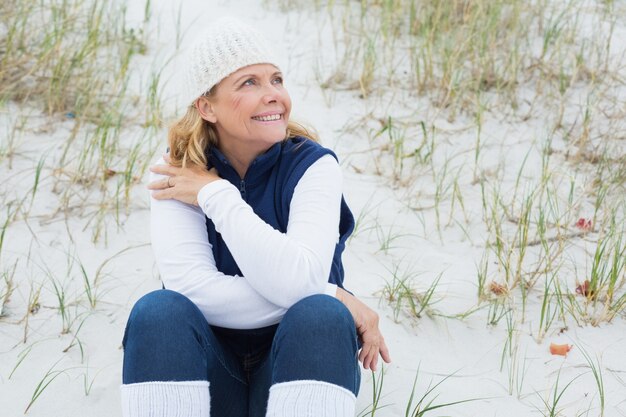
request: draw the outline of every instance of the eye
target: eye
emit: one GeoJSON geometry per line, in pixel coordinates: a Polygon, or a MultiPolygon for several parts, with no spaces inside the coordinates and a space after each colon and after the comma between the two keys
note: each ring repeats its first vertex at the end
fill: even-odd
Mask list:
{"type": "Polygon", "coordinates": [[[251,79],[248,79],[242,83],[242,86],[250,86],[255,85],[255,80],[253,78],[249,78],[251,79]]]}
{"type": "Polygon", "coordinates": [[[274,84],[283,84],[283,78],[279,76],[278,76],[274,78],[273,81],[274,84]]]}

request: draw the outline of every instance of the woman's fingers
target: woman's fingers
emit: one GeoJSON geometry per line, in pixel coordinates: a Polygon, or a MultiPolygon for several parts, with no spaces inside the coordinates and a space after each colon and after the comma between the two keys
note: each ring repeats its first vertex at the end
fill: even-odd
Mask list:
{"type": "Polygon", "coordinates": [[[359,355],[359,359],[362,363],[365,369],[370,369],[375,370],[376,368],[377,360],[379,352],[379,341],[380,335],[377,328],[370,328],[361,334],[363,341],[362,349],[359,355]]]}
{"type": "Polygon", "coordinates": [[[173,192],[171,187],[168,188],[155,190],[151,192],[151,194],[154,199],[159,200],[170,199],[175,197],[175,195],[173,192]]]}
{"type": "Polygon", "coordinates": [[[371,346],[369,345],[364,344],[359,355],[359,360],[363,365],[364,369],[369,369],[370,356],[371,346]]]}
{"type": "Polygon", "coordinates": [[[378,358],[378,348],[375,346],[370,346],[365,355],[364,356],[363,363],[363,367],[366,369],[370,369],[375,372],[378,358]]]}
{"type": "Polygon", "coordinates": [[[372,371],[376,371],[377,369],[376,370],[378,359],[378,349],[376,349],[374,353],[371,355],[370,368],[372,371]]]}
{"type": "Polygon", "coordinates": [[[380,353],[383,360],[387,363],[391,363],[391,359],[390,354],[383,337],[381,335],[381,340],[380,353]]]}
{"type": "Polygon", "coordinates": [[[361,363],[365,364],[364,359],[365,361],[366,354],[369,350],[369,346],[363,344],[359,353],[359,357],[358,358],[361,363]]]}
{"type": "Polygon", "coordinates": [[[362,333],[361,334],[363,341],[362,349],[359,355],[359,359],[362,363],[364,368],[376,371],[378,362],[379,354],[385,362],[390,363],[391,361],[390,354],[383,337],[377,326],[369,329],[362,333]]]}
{"type": "Polygon", "coordinates": [[[172,165],[166,165],[160,164],[158,165],[154,165],[150,167],[150,171],[151,171],[158,174],[167,175],[171,176],[179,174],[181,168],[170,166],[172,165]]]}
{"type": "Polygon", "coordinates": [[[215,168],[208,170],[203,166],[192,164],[188,164],[186,168],[170,166],[169,164],[171,160],[168,154],[162,156],[166,164],[152,165],[149,170],[165,177],[148,184],[147,188],[152,191],[152,195],[156,200],[167,199],[175,199],[188,204],[197,205],[197,195],[201,188],[209,183],[220,179],[218,172],[215,168]]]}
{"type": "Polygon", "coordinates": [[[173,187],[174,185],[172,181],[172,177],[169,176],[165,178],[151,182],[146,186],[150,190],[161,190],[173,187]]]}
{"type": "Polygon", "coordinates": [[[166,163],[167,164],[162,164],[154,165],[150,167],[150,171],[158,174],[165,175],[168,177],[155,181],[151,182],[146,186],[150,190],[161,190],[173,187],[172,177],[176,175],[180,172],[180,168],[174,167],[169,165],[170,159],[168,154],[164,154],[163,157],[166,163]]]}

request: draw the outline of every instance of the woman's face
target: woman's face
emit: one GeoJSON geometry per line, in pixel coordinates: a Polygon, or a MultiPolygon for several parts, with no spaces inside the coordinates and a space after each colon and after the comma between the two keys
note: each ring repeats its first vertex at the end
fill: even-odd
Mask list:
{"type": "Polygon", "coordinates": [[[284,139],[286,134],[287,125],[291,108],[290,96],[284,86],[281,72],[274,66],[270,64],[257,64],[241,68],[224,79],[218,84],[213,94],[209,98],[198,100],[198,107],[204,118],[215,125],[219,136],[220,146],[236,147],[243,146],[250,150],[254,150],[262,153],[272,145],[284,139]]]}

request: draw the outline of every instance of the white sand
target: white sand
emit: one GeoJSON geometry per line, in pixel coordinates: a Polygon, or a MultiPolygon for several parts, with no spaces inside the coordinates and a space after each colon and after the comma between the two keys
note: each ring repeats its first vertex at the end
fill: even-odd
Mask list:
{"type": "MultiPolygon", "coordinates": [[[[398,97],[392,109],[380,109],[378,98],[360,99],[357,91],[325,92],[333,102],[329,107],[314,77],[319,31],[323,42],[329,43],[328,28],[311,13],[286,13],[266,8],[256,1],[184,1],[181,22],[188,38],[201,30],[202,22],[219,15],[232,14],[257,23],[282,53],[286,83],[294,103],[294,116],[317,127],[324,144],[335,149],[343,162],[346,198],[356,217],[364,211],[363,221],[345,253],[346,286],[378,312],[394,363],[385,367],[383,394],[376,417],[404,415],[418,367],[419,373],[415,394],[418,400],[428,388],[450,375],[429,397],[435,404],[470,399],[477,400],[434,411],[426,415],[478,416],[517,416],[542,415],[557,382],[559,391],[574,379],[558,405],[564,415],[600,415],[599,392],[582,350],[598,361],[604,384],[605,417],[626,415],[626,323],[623,317],[596,326],[577,326],[573,319],[561,335],[557,323],[541,343],[536,342],[541,285],[529,294],[526,322],[518,325],[517,338],[519,375],[511,379],[518,388],[509,396],[509,370],[499,368],[506,336],[506,320],[488,327],[486,307],[462,320],[437,316],[415,319],[401,312],[395,321],[393,309],[379,298],[396,265],[401,273],[414,272],[414,286],[422,292],[441,274],[433,308],[440,314],[458,315],[476,306],[476,265],[480,263],[485,238],[481,220],[480,187],[463,178],[469,240],[455,224],[436,232],[434,210],[413,211],[406,206],[432,205],[433,178],[418,173],[409,187],[397,187],[388,178],[390,162],[384,154],[378,160],[386,172],[377,176],[375,160],[362,130],[345,129],[368,112],[411,117],[416,121],[427,120],[441,126],[442,154],[453,155],[472,148],[475,131],[459,129],[472,123],[462,115],[452,124],[436,116],[425,98],[398,97]],[[574,344],[568,357],[552,356],[549,351],[550,342],[574,344]],[[389,249],[380,250],[386,238],[391,238],[389,249]]],[[[59,196],[53,190],[52,169],[73,121],[55,117],[52,132],[42,131],[50,122],[36,110],[18,109],[10,103],[0,114],[0,132],[5,133],[18,113],[30,115],[26,129],[18,134],[18,152],[10,169],[6,160],[1,165],[0,202],[23,197],[32,185],[34,165],[46,154],[44,176],[27,221],[19,220],[7,229],[2,250],[0,272],[8,270],[17,260],[16,288],[0,320],[0,416],[21,416],[41,383],[49,384],[27,413],[31,416],[120,416],[121,342],[128,311],[141,295],[160,286],[149,243],[146,179],[134,189],[130,214],[121,213],[118,228],[112,215],[107,216],[106,238],[91,244],[92,224],[87,223],[96,207],[52,215],[59,196]],[[71,333],[61,335],[62,323],[51,279],[66,287],[71,333]],[[92,280],[101,265],[96,308],[89,310],[78,260],[92,280]],[[23,320],[32,288],[41,287],[39,311],[31,315],[27,327],[23,320]]],[[[546,132],[545,119],[536,114],[524,124],[487,115],[483,133],[489,144],[481,157],[484,168],[506,164],[504,183],[509,187],[527,150],[546,132]]],[[[138,59],[137,86],[146,81],[149,70],[160,67],[172,53],[178,2],[155,1],[149,55],[138,59]]],[[[168,114],[175,113],[177,80],[169,77],[185,62],[177,60],[165,69],[165,95],[168,114]]],[[[371,374],[365,370],[357,410],[365,410],[371,402],[371,374]]],[[[132,3],[128,20],[142,19],[142,2],[132,3]]],[[[460,167],[473,160],[472,152],[454,159],[453,165],[460,167]]],[[[592,238],[579,240],[577,247],[593,249],[592,238]]],[[[442,217],[447,223],[449,202],[442,204],[442,217]]],[[[538,153],[533,152],[528,163],[539,165],[538,153]]],[[[568,280],[572,292],[577,275],[568,280]]],[[[581,256],[580,271],[588,267],[581,256]]],[[[129,129],[128,138],[137,137],[129,129]]],[[[161,137],[165,148],[165,129],[161,137]]]]}

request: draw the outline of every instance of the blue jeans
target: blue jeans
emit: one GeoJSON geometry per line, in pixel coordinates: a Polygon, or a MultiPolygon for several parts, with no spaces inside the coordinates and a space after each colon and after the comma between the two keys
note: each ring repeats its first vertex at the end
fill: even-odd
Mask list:
{"type": "Polygon", "coordinates": [[[250,417],[265,416],[270,385],[277,383],[299,380],[314,380],[327,382],[344,387],[357,395],[360,384],[360,371],[358,361],[358,343],[354,321],[349,311],[339,300],[326,295],[313,295],[298,302],[287,311],[280,324],[253,330],[232,330],[209,325],[200,311],[188,298],[174,291],[164,289],[151,292],[137,301],[129,317],[124,337],[123,384],[156,381],[191,381],[206,380],[210,381],[211,415],[218,417],[250,417]]]}

